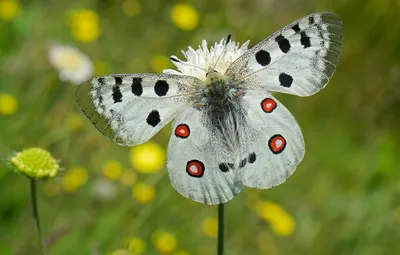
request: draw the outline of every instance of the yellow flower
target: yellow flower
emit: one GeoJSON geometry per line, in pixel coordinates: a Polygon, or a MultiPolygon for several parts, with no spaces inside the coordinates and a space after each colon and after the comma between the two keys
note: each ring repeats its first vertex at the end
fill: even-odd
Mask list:
{"type": "Polygon", "coordinates": [[[69,23],[73,37],[77,40],[82,42],[89,43],[94,41],[98,38],[100,34],[99,17],[97,13],[92,10],[88,9],[80,9],[74,11],[69,18],[69,23]]]}
{"type": "Polygon", "coordinates": [[[4,20],[12,20],[20,11],[20,6],[18,2],[14,0],[0,0],[0,18],[4,20]]]}
{"type": "Polygon", "coordinates": [[[208,217],[204,219],[202,223],[202,230],[204,233],[205,234],[210,237],[217,237],[218,233],[218,220],[214,217],[208,217]]]}
{"type": "Polygon", "coordinates": [[[168,254],[172,252],[176,249],[177,245],[177,241],[175,236],[171,233],[164,231],[157,231],[153,233],[152,237],[153,243],[158,252],[162,254],[168,254]]]}
{"type": "Polygon", "coordinates": [[[81,115],[76,113],[69,113],[67,119],[67,127],[70,132],[73,132],[78,131],[83,129],[84,125],[83,120],[81,115]]]}
{"type": "Polygon", "coordinates": [[[154,173],[160,171],[163,167],[165,163],[165,153],[163,149],[159,144],[152,142],[148,142],[138,146],[133,147],[131,151],[131,161],[133,166],[138,172],[143,173],[149,174],[150,173],[154,173]]]}
{"type": "Polygon", "coordinates": [[[137,175],[135,171],[131,170],[127,170],[123,171],[120,177],[120,179],[121,183],[125,186],[131,186],[135,183],[137,179],[137,175]]]}
{"type": "Polygon", "coordinates": [[[130,251],[132,255],[139,255],[144,254],[144,253],[146,249],[146,244],[142,239],[135,237],[131,237],[127,242],[127,247],[129,251],[130,251]]]}
{"type": "Polygon", "coordinates": [[[18,105],[17,99],[13,96],[8,94],[0,94],[0,115],[11,115],[15,113],[17,111],[18,105]]]}
{"type": "Polygon", "coordinates": [[[155,187],[152,185],[147,184],[139,182],[132,188],[132,195],[135,200],[143,204],[149,203],[150,202],[154,199],[156,192],[155,187]]]}
{"type": "Polygon", "coordinates": [[[185,251],[179,250],[180,251],[173,252],[172,255],[189,255],[191,254],[185,251]]]}
{"type": "Polygon", "coordinates": [[[295,227],[295,221],[292,216],[277,204],[273,202],[269,201],[259,201],[256,205],[256,212],[259,217],[263,219],[267,222],[270,223],[272,231],[277,235],[282,236],[288,236],[294,233],[295,227]]]}
{"type": "Polygon", "coordinates": [[[170,63],[170,59],[164,56],[154,56],[151,61],[151,66],[154,71],[158,73],[163,71],[163,69],[165,69],[169,67],[171,62],[170,63]]]}
{"type": "Polygon", "coordinates": [[[55,177],[59,170],[59,166],[57,162],[49,152],[43,149],[39,148],[30,148],[18,153],[13,157],[11,159],[11,164],[21,173],[31,178],[43,180],[47,179],[51,179],[55,177]]]}
{"type": "Polygon", "coordinates": [[[120,177],[123,171],[122,166],[120,162],[115,160],[109,160],[104,164],[102,172],[104,176],[112,180],[118,180],[120,177]]]}
{"type": "Polygon", "coordinates": [[[125,15],[133,17],[139,15],[141,11],[141,7],[140,3],[136,0],[125,0],[122,5],[123,11],[125,14],[125,15]]]}
{"type": "Polygon", "coordinates": [[[65,191],[70,192],[72,192],[84,185],[87,181],[88,177],[88,173],[86,169],[82,167],[74,167],[65,173],[65,174],[62,178],[61,185],[65,191]]]}
{"type": "Polygon", "coordinates": [[[60,190],[60,185],[59,187],[58,183],[52,182],[45,182],[43,185],[43,192],[46,196],[51,197],[53,197],[59,194],[60,190]]]}
{"type": "Polygon", "coordinates": [[[197,12],[194,8],[189,5],[185,4],[176,4],[171,10],[170,15],[172,20],[178,28],[183,29],[181,30],[189,31],[194,29],[197,27],[199,20],[199,16],[197,12]]]}

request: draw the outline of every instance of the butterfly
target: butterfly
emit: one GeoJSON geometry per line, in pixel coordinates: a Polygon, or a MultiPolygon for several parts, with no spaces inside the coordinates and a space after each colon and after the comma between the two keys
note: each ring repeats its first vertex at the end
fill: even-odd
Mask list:
{"type": "Polygon", "coordinates": [[[195,201],[213,205],[227,202],[240,192],[244,186],[262,189],[274,187],[284,182],[294,171],[304,156],[305,148],[302,132],[294,117],[270,92],[279,92],[301,96],[310,96],[325,87],[335,70],[338,62],[342,38],[342,22],[340,17],[333,13],[313,13],[292,23],[268,37],[248,50],[249,41],[240,46],[228,37],[208,48],[205,40],[197,51],[189,47],[188,51],[183,51],[186,61],[181,60],[174,56],[170,58],[180,71],[164,70],[164,74],[114,74],[94,78],[79,86],[76,93],[76,99],[79,107],[87,117],[102,134],[120,145],[133,146],[146,142],[162,128],[172,120],[172,132],[168,146],[167,169],[172,186],[178,193],[195,201]]]}

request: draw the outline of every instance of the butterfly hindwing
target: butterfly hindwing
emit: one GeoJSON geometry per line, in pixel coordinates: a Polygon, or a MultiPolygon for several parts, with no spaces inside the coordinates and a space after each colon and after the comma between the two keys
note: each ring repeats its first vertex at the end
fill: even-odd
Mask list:
{"type": "Polygon", "coordinates": [[[160,130],[166,124],[174,118],[176,113],[185,103],[187,91],[195,86],[198,86],[200,82],[197,78],[181,75],[159,74],[122,74],[120,75],[112,75],[93,78],[79,87],[76,93],[76,98],[78,105],[88,118],[101,133],[115,142],[122,145],[137,145],[145,142],[160,130]]]}
{"type": "Polygon", "coordinates": [[[167,168],[171,184],[178,193],[195,201],[201,202],[212,205],[227,202],[240,192],[242,188],[242,184],[235,172],[229,169],[229,165],[222,164],[225,162],[232,162],[236,159],[233,154],[229,149],[224,139],[219,139],[221,134],[216,134],[215,125],[210,119],[206,111],[201,111],[193,107],[189,107],[176,117],[173,123],[173,131],[170,140],[168,150],[167,168]]]}
{"type": "Polygon", "coordinates": [[[247,152],[243,156],[243,166],[238,173],[242,182],[246,186],[256,188],[270,188],[278,185],[285,181],[295,170],[302,159],[305,151],[304,142],[301,130],[295,119],[287,109],[275,98],[270,93],[263,91],[247,91],[243,98],[242,105],[247,110],[245,128],[246,135],[249,137],[246,148],[247,152]]]}
{"type": "Polygon", "coordinates": [[[298,20],[273,34],[250,49],[230,65],[226,73],[229,76],[234,77],[234,79],[245,83],[244,87],[251,88],[262,88],[268,91],[274,91],[303,96],[308,96],[314,94],[325,86],[333,74],[339,59],[339,55],[342,38],[342,22],[340,17],[333,13],[314,13],[298,20]]]}

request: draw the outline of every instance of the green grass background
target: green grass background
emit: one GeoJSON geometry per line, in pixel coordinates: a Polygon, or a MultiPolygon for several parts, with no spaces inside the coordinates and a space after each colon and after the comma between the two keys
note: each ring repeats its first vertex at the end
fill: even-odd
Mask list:
{"type": "MultiPolygon", "coordinates": [[[[0,254],[38,254],[34,224],[31,215],[28,180],[13,172],[6,161],[15,152],[31,146],[39,146],[51,151],[65,169],[78,165],[87,168],[90,172],[88,184],[72,194],[61,193],[55,197],[45,197],[39,188],[41,218],[45,237],[57,239],[49,249],[49,254],[106,254],[124,246],[124,240],[131,236],[142,237],[148,244],[146,254],[157,254],[151,244],[151,233],[160,228],[176,234],[179,247],[193,254],[215,254],[216,240],[205,236],[201,230],[201,221],[207,216],[216,216],[217,208],[192,202],[176,193],[171,186],[164,171],[151,177],[158,180],[156,199],[148,205],[140,205],[131,198],[131,189],[120,187],[116,200],[105,203],[94,201],[90,194],[90,183],[94,180],[106,159],[118,159],[126,168],[130,168],[129,149],[114,144],[105,138],[85,120],[84,131],[71,133],[64,129],[66,116],[72,112],[79,113],[74,96],[76,86],[58,82],[56,71],[48,64],[47,47],[52,41],[74,45],[93,59],[108,63],[108,73],[151,72],[150,60],[156,55],[180,55],[180,50],[190,46],[197,48],[202,38],[214,43],[230,33],[235,41],[243,42],[250,38],[252,45],[298,18],[316,11],[334,11],[343,18],[344,33],[341,57],[336,72],[328,86],[318,94],[308,98],[280,95],[276,95],[294,115],[302,128],[307,149],[304,159],[294,174],[282,186],[260,192],[261,198],[277,202],[294,217],[297,225],[295,233],[288,237],[275,236],[267,225],[245,206],[245,195],[241,194],[226,205],[226,254],[329,254],[354,255],[400,254],[400,147],[399,143],[400,109],[400,0],[350,0],[320,1],[228,0],[184,1],[199,11],[200,25],[193,31],[185,32],[177,28],[170,19],[169,12],[175,1],[141,0],[142,12],[134,18],[123,15],[120,1],[113,0],[47,1],[21,1],[22,13],[12,22],[0,21],[0,92],[15,95],[20,105],[17,113],[9,117],[0,116],[0,199],[0,254]],[[100,15],[101,36],[95,43],[87,44],[74,41],[66,22],[66,13],[77,8],[91,8],[100,15]],[[268,237],[265,241],[272,249],[267,253],[260,251],[256,238],[261,233],[268,237]]],[[[152,138],[166,148],[169,137],[165,131],[152,138]]],[[[139,176],[143,181],[147,176],[139,176]]]]}

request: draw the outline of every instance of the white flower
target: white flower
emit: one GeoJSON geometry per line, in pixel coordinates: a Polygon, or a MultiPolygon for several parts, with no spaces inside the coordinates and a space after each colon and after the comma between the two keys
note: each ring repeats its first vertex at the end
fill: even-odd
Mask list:
{"type": "Polygon", "coordinates": [[[215,70],[219,73],[225,73],[230,64],[247,51],[248,47],[249,41],[246,41],[240,48],[238,43],[231,41],[227,44],[225,43],[225,39],[221,39],[220,43],[216,43],[208,49],[206,40],[203,40],[202,43],[196,51],[192,47],[188,47],[188,51],[182,51],[182,53],[186,59],[186,61],[179,60],[176,56],[172,56],[172,58],[178,59],[180,62],[172,61],[179,71],[168,69],[163,70],[164,73],[173,74],[194,76],[200,79],[205,79],[206,73],[215,70]],[[225,48],[225,52],[223,52],[225,48]],[[215,65],[217,61],[217,65],[215,65]]]}
{"type": "Polygon", "coordinates": [[[92,76],[94,68],[92,62],[89,57],[81,52],[77,49],[70,46],[62,45],[52,45],[50,48],[48,58],[49,56],[49,61],[59,72],[59,76],[60,80],[65,81],[69,81],[75,84],[80,84],[88,80],[92,76]]]}

